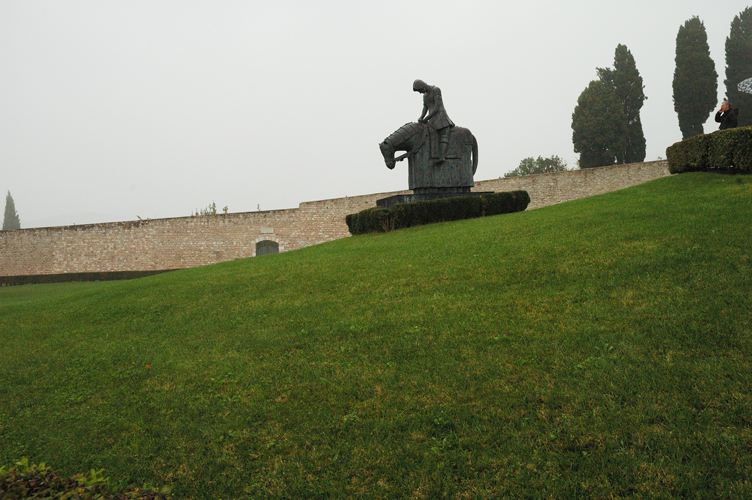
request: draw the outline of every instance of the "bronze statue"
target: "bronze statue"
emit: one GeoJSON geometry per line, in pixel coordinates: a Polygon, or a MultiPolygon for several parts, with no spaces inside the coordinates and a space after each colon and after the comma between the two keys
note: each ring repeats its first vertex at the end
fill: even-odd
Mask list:
{"type": "Polygon", "coordinates": [[[413,90],[422,94],[424,105],[420,118],[418,120],[419,123],[426,123],[439,133],[439,158],[436,163],[444,163],[449,140],[449,134],[450,128],[455,126],[444,108],[441,91],[438,87],[429,85],[418,79],[413,82],[413,90]]]}
{"type": "Polygon", "coordinates": [[[478,160],[477,140],[468,129],[455,126],[445,110],[440,89],[429,85],[420,80],[416,80],[413,85],[414,90],[423,94],[424,105],[422,114],[417,122],[408,123],[389,136],[379,145],[387,167],[393,169],[397,161],[408,158],[409,188],[417,195],[431,195],[469,193],[474,184],[473,176],[477,170],[478,160]],[[398,158],[393,157],[396,151],[407,151],[398,158]]]}

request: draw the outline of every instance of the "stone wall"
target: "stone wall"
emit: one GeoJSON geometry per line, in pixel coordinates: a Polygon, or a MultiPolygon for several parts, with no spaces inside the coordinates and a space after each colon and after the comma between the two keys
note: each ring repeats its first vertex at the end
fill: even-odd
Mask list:
{"type": "Polygon", "coordinates": [[[476,182],[473,191],[492,191],[497,192],[519,190],[526,190],[532,198],[528,210],[614,191],[671,175],[668,170],[668,164],[666,160],[651,162],[615,165],[604,167],[553,173],[504,178],[476,182]]]}
{"type": "MultiPolygon", "coordinates": [[[[275,241],[283,252],[350,236],[344,221],[346,215],[374,206],[377,199],[409,192],[394,192],[301,203],[297,209],[133,221],[111,223],[0,231],[0,276],[14,276],[123,271],[150,271],[191,267],[255,256],[256,243],[264,240],[275,241]]],[[[475,182],[474,191],[508,191],[522,189],[530,193],[532,209],[625,188],[669,175],[666,161],[659,161],[556,173],[475,182]]]]}

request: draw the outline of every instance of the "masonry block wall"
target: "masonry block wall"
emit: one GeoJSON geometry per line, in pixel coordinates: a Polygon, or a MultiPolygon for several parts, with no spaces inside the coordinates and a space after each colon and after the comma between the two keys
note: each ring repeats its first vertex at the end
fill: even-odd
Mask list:
{"type": "Polygon", "coordinates": [[[667,160],[649,162],[626,164],[554,173],[532,175],[498,179],[476,182],[473,191],[491,191],[496,192],[520,190],[526,190],[532,198],[527,210],[614,191],[640,184],[662,177],[669,176],[667,160]]]}
{"type": "MultiPolygon", "coordinates": [[[[145,271],[186,268],[254,256],[257,242],[268,239],[277,243],[281,252],[305,247],[349,236],[344,216],[376,205],[376,199],[410,192],[405,190],[393,192],[301,203],[297,209],[225,214],[212,216],[188,217],[4,231],[0,231],[0,276],[126,271],[145,271]]],[[[625,188],[669,175],[667,161],[658,161],[555,173],[498,179],[476,182],[474,191],[495,191],[527,190],[532,200],[528,210],[625,188]]]]}

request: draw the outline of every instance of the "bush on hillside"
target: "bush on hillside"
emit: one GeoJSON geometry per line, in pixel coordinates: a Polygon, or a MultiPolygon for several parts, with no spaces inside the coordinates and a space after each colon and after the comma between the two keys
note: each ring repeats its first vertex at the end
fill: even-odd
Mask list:
{"type": "Polygon", "coordinates": [[[691,171],[703,170],[707,164],[707,158],[708,146],[711,135],[699,134],[672,145],[666,151],[669,167],[669,171],[673,174],[691,171]]]}
{"type": "Polygon", "coordinates": [[[380,207],[367,209],[355,214],[346,215],[346,222],[351,233],[352,234],[360,234],[369,232],[369,228],[376,227],[380,227],[388,222],[390,212],[387,208],[380,207]]]}
{"type": "Polygon", "coordinates": [[[708,164],[710,169],[730,171],[735,171],[752,172],[752,127],[728,129],[711,134],[713,140],[711,141],[708,153],[708,164]]]}
{"type": "Polygon", "coordinates": [[[458,197],[401,204],[396,205],[390,209],[380,207],[372,208],[347,216],[346,220],[350,233],[354,235],[375,232],[385,232],[393,230],[440,222],[461,220],[516,212],[525,210],[530,201],[530,197],[526,191],[514,191],[512,192],[494,193],[477,197],[458,197]]]}
{"type": "Polygon", "coordinates": [[[57,472],[53,471],[43,463],[29,465],[28,459],[24,458],[11,467],[0,467],[0,498],[10,500],[34,498],[54,498],[104,500],[125,500],[166,499],[167,490],[158,491],[150,488],[137,488],[130,490],[114,492],[109,488],[107,479],[101,476],[103,470],[97,471],[93,470],[88,474],[81,474],[68,478],[64,478],[57,472]]]}
{"type": "Polygon", "coordinates": [[[527,191],[518,191],[497,193],[490,195],[484,195],[481,197],[484,204],[483,208],[484,212],[483,216],[490,216],[516,212],[525,210],[530,202],[530,197],[527,191]]]}
{"type": "Polygon", "coordinates": [[[695,171],[748,172],[752,172],[752,127],[744,127],[717,131],[711,134],[697,135],[672,145],[666,150],[669,167],[671,174],[695,171]]]}
{"type": "Polygon", "coordinates": [[[481,197],[456,197],[454,198],[446,198],[428,201],[400,204],[394,206],[390,211],[390,215],[393,219],[395,228],[403,228],[447,221],[463,220],[482,216],[482,202],[481,197]]]}

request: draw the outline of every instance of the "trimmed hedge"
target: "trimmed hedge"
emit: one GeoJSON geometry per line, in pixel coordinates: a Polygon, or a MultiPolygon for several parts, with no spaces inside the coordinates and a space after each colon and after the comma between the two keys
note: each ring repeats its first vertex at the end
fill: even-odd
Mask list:
{"type": "Polygon", "coordinates": [[[744,127],[718,131],[708,134],[697,135],[672,145],[666,150],[669,167],[671,174],[695,171],[744,172],[752,172],[752,127],[744,127]]]}
{"type": "Polygon", "coordinates": [[[36,275],[4,276],[0,276],[0,286],[10,286],[30,284],[73,282],[101,281],[134,279],[172,271],[172,269],[166,270],[142,271],[122,271],[100,272],[72,273],[36,275]]]}
{"type": "Polygon", "coordinates": [[[525,210],[530,202],[530,198],[526,190],[509,192],[495,193],[473,197],[465,196],[426,201],[398,204],[390,209],[379,207],[367,209],[358,213],[347,215],[346,220],[350,233],[354,235],[376,232],[385,232],[410,227],[440,222],[461,220],[516,212],[525,210]]]}

